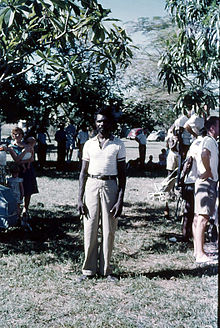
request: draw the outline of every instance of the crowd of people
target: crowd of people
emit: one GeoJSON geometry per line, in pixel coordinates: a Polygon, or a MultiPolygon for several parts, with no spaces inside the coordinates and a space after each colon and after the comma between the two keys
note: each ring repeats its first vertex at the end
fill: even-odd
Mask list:
{"type": "MultiPolygon", "coordinates": [[[[66,160],[70,162],[73,150],[77,146],[79,150],[79,159],[81,163],[81,168],[79,180],[79,192],[78,209],[83,218],[84,228],[85,259],[83,265],[80,281],[94,277],[97,272],[111,280],[116,279],[112,275],[110,263],[118,217],[122,210],[126,181],[126,157],[124,143],[112,134],[114,125],[114,117],[108,107],[102,109],[95,115],[95,121],[97,133],[94,137],[90,138],[86,126],[82,125],[78,132],[72,120],[67,127],[62,123],[55,134],[58,156],[57,162],[60,169],[66,160]],[[101,220],[102,243],[98,252],[98,232],[101,220]]],[[[213,259],[204,252],[204,234],[209,219],[216,215],[216,208],[218,173],[218,147],[217,140],[219,136],[219,118],[214,116],[206,118],[188,112],[176,120],[169,130],[167,140],[167,149],[163,148],[159,156],[158,167],[167,168],[168,175],[178,168],[177,186],[182,188],[182,196],[186,202],[183,225],[183,241],[193,239],[195,259],[197,263],[204,263],[209,262],[213,259]]],[[[33,163],[35,158],[34,153],[37,144],[38,163],[43,167],[46,160],[47,144],[46,140],[50,138],[45,128],[39,128],[34,135],[34,130],[26,132],[26,136],[21,128],[13,128],[11,135],[13,141],[7,146],[3,146],[4,150],[10,154],[14,162],[10,167],[11,176],[6,183],[11,188],[17,203],[17,209],[21,225],[31,231],[29,209],[32,194],[38,193],[38,187],[33,163]],[[24,208],[20,208],[24,198],[24,208]]],[[[153,165],[153,157],[149,156],[149,160],[145,165],[146,147],[146,138],[141,135],[136,140],[139,144],[140,160],[139,164],[141,168],[153,165]]]]}
{"type": "MultiPolygon", "coordinates": [[[[46,127],[41,126],[37,128],[34,126],[24,132],[24,129],[17,127],[12,129],[11,134],[7,140],[7,145],[3,144],[0,147],[0,184],[11,188],[15,200],[17,204],[17,213],[19,220],[19,224],[27,230],[31,231],[29,208],[31,197],[33,194],[38,193],[38,189],[35,171],[36,167],[41,170],[45,167],[48,148],[47,140],[51,143],[51,139],[46,127]],[[10,154],[13,161],[9,167],[10,172],[6,172],[6,153],[10,154]],[[35,154],[37,154],[37,166],[34,163],[35,159],[35,154]],[[10,177],[6,179],[6,173],[10,173],[10,177]],[[21,208],[21,203],[24,206],[21,208]]],[[[73,151],[77,146],[79,150],[79,161],[81,162],[83,146],[89,138],[87,128],[85,124],[81,125],[78,132],[71,119],[68,125],[60,124],[55,134],[55,139],[57,143],[57,169],[61,170],[65,169],[65,163],[71,161],[73,151]]]]}
{"type": "MultiPolygon", "coordinates": [[[[117,223],[116,219],[121,214],[126,180],[125,148],[122,142],[112,134],[113,118],[106,111],[99,111],[96,117],[97,136],[86,142],[82,158],[82,167],[80,175],[78,209],[84,220],[84,243],[85,257],[79,282],[92,278],[98,273],[113,281],[118,278],[112,276],[110,264],[111,255],[113,247],[114,235],[117,223]],[[98,251],[98,233],[100,220],[101,224],[102,242],[98,251]]],[[[195,114],[189,115],[185,118],[182,117],[175,122],[172,128],[172,140],[167,140],[169,145],[168,162],[166,156],[166,149],[162,149],[159,158],[161,165],[165,164],[169,175],[178,167],[178,177],[177,182],[183,189],[182,194],[186,201],[186,207],[183,228],[184,241],[193,237],[195,259],[197,263],[204,263],[213,262],[213,258],[204,252],[204,239],[205,229],[209,219],[217,213],[216,208],[218,173],[218,150],[217,139],[219,135],[219,118],[214,116],[204,119],[195,114]],[[173,155],[169,160],[169,153],[174,151],[173,144],[179,160],[176,160],[173,155]],[[188,160],[191,157],[191,166],[188,160]],[[172,157],[174,162],[170,162],[172,157]]],[[[139,147],[140,157],[146,154],[146,148],[139,147]]],[[[142,167],[144,163],[143,159],[137,163],[142,167]]],[[[137,142],[142,145],[139,137],[137,142]]],[[[153,158],[148,159],[152,162],[153,158]]]]}
{"type": "Polygon", "coordinates": [[[219,137],[219,118],[215,116],[207,117],[202,117],[188,110],[187,115],[181,115],[174,123],[169,130],[167,141],[169,150],[168,154],[166,167],[170,175],[176,168],[178,170],[176,187],[181,188],[181,193],[182,197],[185,201],[185,208],[183,216],[183,241],[189,241],[192,237],[194,245],[194,255],[197,263],[204,263],[212,261],[212,258],[207,255],[204,250],[205,231],[209,220],[213,218],[218,228],[217,218],[218,212],[217,208],[218,168],[218,145],[217,140],[219,137]]]}

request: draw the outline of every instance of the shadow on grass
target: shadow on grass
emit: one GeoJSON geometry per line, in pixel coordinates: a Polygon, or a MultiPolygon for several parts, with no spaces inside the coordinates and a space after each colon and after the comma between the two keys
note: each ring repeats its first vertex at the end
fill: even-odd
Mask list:
{"type": "Polygon", "coordinates": [[[218,275],[218,265],[216,264],[209,264],[211,265],[206,265],[191,269],[176,269],[172,270],[168,269],[155,272],[144,272],[139,274],[135,273],[122,273],[120,274],[120,278],[135,278],[143,276],[148,278],[149,279],[154,279],[158,278],[166,280],[171,280],[177,278],[183,278],[183,280],[186,276],[189,277],[195,277],[210,276],[214,276],[218,275]]]}
{"type": "MultiPolygon", "coordinates": [[[[69,206],[61,207],[56,213],[41,209],[33,210],[32,223],[33,231],[28,233],[17,227],[0,234],[0,255],[9,255],[26,254],[31,256],[38,255],[39,257],[38,261],[39,265],[46,265],[52,263],[63,262],[69,260],[79,265],[83,254],[83,240],[82,225],[79,216],[71,213],[76,213],[76,209],[69,206]],[[52,254],[52,257],[47,254],[52,254]]],[[[144,276],[150,279],[160,278],[165,279],[184,278],[184,276],[193,277],[200,277],[204,275],[211,276],[218,274],[218,265],[206,265],[206,266],[190,269],[181,269],[177,270],[169,269],[153,272],[144,272],[139,274],[132,272],[119,273],[121,278],[135,278],[139,276],[144,276]]],[[[166,239],[164,240],[158,240],[150,246],[142,246],[140,250],[150,253],[170,253],[169,245],[166,240],[170,236],[167,232],[159,236],[166,239]]],[[[176,247],[182,247],[183,243],[176,243],[172,251],[176,251],[176,247]]],[[[128,228],[128,221],[120,222],[121,226],[126,225],[128,228]]],[[[130,256],[138,259],[139,255],[137,252],[130,256]]],[[[149,216],[148,222],[154,220],[149,216]]],[[[133,225],[131,229],[137,229],[133,225]]],[[[146,217],[141,219],[145,221],[146,217]]],[[[162,220],[158,217],[158,221],[162,220]]]]}
{"type": "Polygon", "coordinates": [[[67,169],[63,170],[57,170],[56,167],[47,167],[41,170],[40,169],[36,169],[36,176],[39,177],[47,177],[53,179],[57,179],[62,178],[60,179],[78,180],[79,178],[79,171],[70,169],[68,171],[67,169]]]}
{"type": "Polygon", "coordinates": [[[15,227],[5,232],[0,233],[0,254],[26,254],[30,255],[37,254],[49,253],[54,255],[54,257],[48,261],[52,262],[63,261],[69,259],[76,261],[83,251],[83,240],[81,230],[81,222],[78,216],[65,213],[66,207],[61,210],[56,212],[56,217],[54,217],[55,214],[51,212],[42,210],[33,211],[31,222],[32,232],[26,232],[20,227],[15,227]]]}
{"type": "Polygon", "coordinates": [[[128,178],[131,177],[148,177],[152,178],[163,177],[165,178],[167,176],[167,172],[162,170],[161,171],[157,170],[149,171],[144,169],[136,168],[129,168],[128,170],[127,168],[126,174],[128,178]]]}

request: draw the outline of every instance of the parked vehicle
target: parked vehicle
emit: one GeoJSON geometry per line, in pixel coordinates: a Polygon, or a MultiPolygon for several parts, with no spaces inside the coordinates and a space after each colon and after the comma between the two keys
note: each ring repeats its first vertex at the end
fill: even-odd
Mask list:
{"type": "Polygon", "coordinates": [[[148,137],[147,136],[147,141],[164,141],[165,139],[166,134],[165,131],[161,130],[157,131],[152,131],[148,137]]]}
{"type": "Polygon", "coordinates": [[[143,129],[141,128],[135,128],[131,129],[127,136],[127,140],[128,139],[134,140],[139,134],[143,133],[143,129]]]}

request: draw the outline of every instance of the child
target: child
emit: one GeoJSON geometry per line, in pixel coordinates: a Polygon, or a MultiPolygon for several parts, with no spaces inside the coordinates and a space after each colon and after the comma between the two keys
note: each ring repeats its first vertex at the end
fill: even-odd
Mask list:
{"type": "Polygon", "coordinates": [[[16,201],[17,205],[17,212],[19,219],[21,213],[20,204],[22,204],[24,195],[23,180],[22,178],[19,178],[19,167],[17,164],[13,164],[11,167],[10,172],[12,176],[11,177],[7,179],[7,183],[8,187],[12,190],[12,193],[16,201]]]}
{"type": "Polygon", "coordinates": [[[30,163],[33,162],[34,158],[34,147],[36,144],[36,139],[33,137],[28,137],[25,144],[24,149],[20,155],[19,160],[26,161],[27,165],[25,168],[25,164],[21,165],[23,166],[23,170],[28,169],[30,169],[30,163]]]}
{"type": "MultiPolygon", "coordinates": [[[[30,165],[34,160],[34,147],[36,143],[36,139],[33,137],[28,137],[25,144],[24,143],[24,148],[20,154],[16,157],[16,162],[23,167],[23,172],[27,171],[26,170],[26,169],[30,169],[30,165]],[[25,161],[25,163],[20,163],[21,161],[25,161]]],[[[14,150],[10,148],[10,153],[14,152],[14,150]]]]}
{"type": "Polygon", "coordinates": [[[24,226],[25,231],[32,231],[32,229],[27,221],[27,217],[25,216],[22,217],[22,220],[21,217],[21,211],[20,204],[24,203],[23,202],[24,192],[23,182],[23,178],[19,178],[19,168],[18,164],[14,163],[11,167],[10,171],[12,176],[13,177],[8,178],[7,180],[7,184],[10,189],[11,187],[12,192],[17,204],[17,211],[19,219],[20,221],[21,218],[21,225],[23,228],[24,226]]]}
{"type": "Polygon", "coordinates": [[[164,147],[162,150],[161,148],[161,153],[159,155],[159,166],[162,167],[166,168],[166,163],[167,155],[166,150],[164,147]]]}
{"type": "Polygon", "coordinates": [[[6,183],[6,168],[5,170],[6,164],[6,151],[7,147],[2,145],[0,145],[0,184],[5,185],[6,183]]]}

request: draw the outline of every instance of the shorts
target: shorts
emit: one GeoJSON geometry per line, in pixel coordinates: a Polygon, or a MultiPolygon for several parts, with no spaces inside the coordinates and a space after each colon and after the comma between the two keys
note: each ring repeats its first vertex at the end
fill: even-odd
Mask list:
{"type": "Polygon", "coordinates": [[[179,163],[179,155],[171,150],[170,150],[167,157],[166,168],[167,170],[172,171],[176,169],[177,167],[178,169],[179,163]]]}
{"type": "Polygon", "coordinates": [[[200,215],[205,215],[210,217],[214,215],[217,196],[217,182],[214,181],[210,179],[205,180],[199,179],[197,179],[195,185],[195,214],[200,215]]]}

